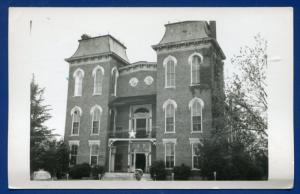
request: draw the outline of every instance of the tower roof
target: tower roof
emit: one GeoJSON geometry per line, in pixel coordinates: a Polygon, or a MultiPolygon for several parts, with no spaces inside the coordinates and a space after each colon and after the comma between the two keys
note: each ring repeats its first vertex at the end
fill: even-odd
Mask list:
{"type": "Polygon", "coordinates": [[[127,62],[129,62],[126,52],[126,48],[122,43],[112,36],[108,34],[108,35],[99,36],[95,37],[91,37],[85,34],[84,33],[79,41],[79,45],[76,51],[70,58],[66,59],[68,61],[74,59],[82,58],[91,56],[95,56],[103,54],[112,53],[116,54],[117,55],[127,62]]]}
{"type": "Polygon", "coordinates": [[[211,34],[208,23],[205,21],[185,21],[183,22],[179,22],[166,24],[165,26],[166,28],[165,33],[162,39],[159,43],[160,44],[164,44],[174,42],[178,42],[196,39],[208,38],[211,34]]]}
{"type": "Polygon", "coordinates": [[[177,47],[175,46],[196,42],[211,42],[217,50],[223,60],[224,59],[226,58],[216,39],[216,22],[211,20],[209,24],[207,21],[181,21],[183,22],[169,23],[165,25],[165,32],[163,37],[159,43],[151,47],[156,51],[162,48],[177,47]]]}

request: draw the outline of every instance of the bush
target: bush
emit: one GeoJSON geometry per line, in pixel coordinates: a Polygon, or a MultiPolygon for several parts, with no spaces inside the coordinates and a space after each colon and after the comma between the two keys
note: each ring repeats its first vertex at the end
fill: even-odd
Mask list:
{"type": "Polygon", "coordinates": [[[83,163],[81,164],[75,165],[72,167],[71,168],[69,174],[72,179],[82,179],[84,177],[89,177],[90,175],[91,168],[89,164],[87,163],[83,163]]]}
{"type": "Polygon", "coordinates": [[[154,161],[151,166],[150,169],[150,174],[152,179],[155,180],[166,180],[166,177],[167,173],[165,169],[165,165],[164,161],[154,161]]]}
{"type": "Polygon", "coordinates": [[[105,172],[105,170],[104,166],[96,165],[92,167],[91,172],[94,179],[98,179],[99,178],[98,176],[100,173],[100,179],[102,178],[105,172]]]}
{"type": "Polygon", "coordinates": [[[190,176],[191,172],[191,168],[190,167],[183,164],[180,166],[175,166],[174,169],[174,179],[177,180],[188,180],[190,176]]]}

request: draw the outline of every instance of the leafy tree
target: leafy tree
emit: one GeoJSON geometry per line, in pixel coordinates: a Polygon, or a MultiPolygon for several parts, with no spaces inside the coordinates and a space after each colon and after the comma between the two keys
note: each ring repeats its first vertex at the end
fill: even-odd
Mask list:
{"type": "Polygon", "coordinates": [[[227,129],[230,133],[231,137],[230,152],[231,150],[232,161],[236,167],[239,165],[233,162],[239,159],[243,162],[245,162],[243,169],[250,171],[246,173],[246,178],[253,179],[267,178],[268,168],[268,137],[267,118],[268,102],[266,74],[267,70],[267,42],[259,33],[254,37],[255,43],[253,46],[246,46],[240,49],[240,53],[232,58],[231,61],[236,70],[233,75],[227,83],[226,90],[226,106],[225,110],[227,129]],[[250,170],[244,167],[252,169],[250,170]]]}
{"type": "Polygon", "coordinates": [[[213,173],[216,172],[218,180],[254,180],[267,179],[268,175],[268,151],[267,140],[268,136],[267,127],[267,108],[268,108],[266,87],[267,87],[266,79],[267,59],[267,42],[259,34],[254,37],[255,43],[253,47],[247,46],[240,49],[240,53],[232,58],[231,62],[235,68],[235,72],[226,83],[225,92],[226,97],[224,109],[221,105],[216,108],[224,110],[225,130],[219,130],[213,131],[211,138],[203,141],[203,145],[200,146],[201,170],[202,175],[208,179],[214,179],[213,173]]]}

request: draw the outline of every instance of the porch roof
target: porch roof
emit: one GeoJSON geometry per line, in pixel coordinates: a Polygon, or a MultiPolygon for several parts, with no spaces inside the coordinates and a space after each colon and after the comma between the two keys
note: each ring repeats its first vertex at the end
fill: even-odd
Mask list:
{"type": "Polygon", "coordinates": [[[128,105],[146,104],[152,104],[156,103],[156,94],[151,94],[153,95],[147,95],[133,96],[123,97],[119,97],[110,102],[109,105],[111,107],[121,106],[128,105]]]}

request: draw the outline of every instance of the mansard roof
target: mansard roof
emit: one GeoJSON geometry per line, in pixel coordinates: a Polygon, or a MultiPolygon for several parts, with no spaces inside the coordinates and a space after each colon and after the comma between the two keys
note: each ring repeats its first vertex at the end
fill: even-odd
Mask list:
{"type": "Polygon", "coordinates": [[[153,49],[157,51],[163,48],[170,48],[174,47],[178,48],[181,46],[188,46],[192,44],[196,44],[204,42],[211,42],[217,50],[222,59],[226,58],[216,39],[216,25],[215,21],[210,21],[209,23],[206,21],[181,21],[183,22],[169,23],[165,25],[165,32],[163,37],[158,44],[152,46],[153,49]]]}
{"type": "Polygon", "coordinates": [[[190,40],[206,38],[210,37],[211,32],[210,31],[208,23],[205,21],[186,21],[182,22],[170,23],[165,25],[166,29],[165,33],[162,39],[159,43],[160,44],[164,44],[174,42],[178,42],[190,40]]]}
{"type": "Polygon", "coordinates": [[[121,58],[125,61],[129,63],[129,61],[126,52],[126,48],[122,43],[112,36],[108,34],[108,35],[99,36],[95,37],[91,37],[85,34],[84,33],[79,41],[79,45],[76,51],[70,58],[66,59],[66,61],[69,61],[77,59],[82,58],[112,53],[115,54],[121,58]]]}

